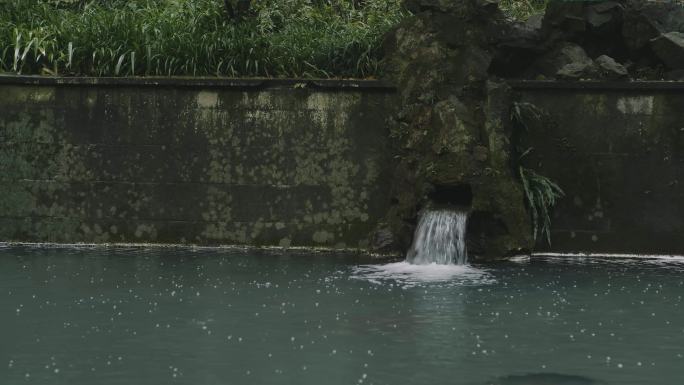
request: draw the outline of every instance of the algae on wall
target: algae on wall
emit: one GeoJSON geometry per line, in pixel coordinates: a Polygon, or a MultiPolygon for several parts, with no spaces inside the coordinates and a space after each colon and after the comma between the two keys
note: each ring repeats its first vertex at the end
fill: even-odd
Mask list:
{"type": "Polygon", "coordinates": [[[86,83],[62,85],[2,85],[0,134],[5,140],[0,149],[0,215],[2,240],[72,242],[135,242],[293,246],[317,246],[335,248],[365,248],[369,234],[387,208],[388,200],[384,192],[391,160],[384,117],[394,102],[390,91],[362,89],[336,92],[287,87],[247,90],[240,88],[213,88],[203,89],[122,85],[100,87],[86,83]]]}
{"type": "Polygon", "coordinates": [[[681,182],[684,138],[680,116],[684,107],[683,86],[671,83],[641,83],[629,88],[605,86],[601,89],[589,90],[566,88],[562,85],[552,88],[519,87],[518,93],[524,102],[533,103],[548,113],[541,121],[532,122],[521,141],[526,145],[535,149],[525,159],[525,164],[552,178],[562,186],[567,196],[555,208],[551,228],[552,248],[541,244],[544,249],[565,252],[678,254],[684,247],[681,234],[684,229],[684,206],[681,199],[684,194],[681,182]]]}

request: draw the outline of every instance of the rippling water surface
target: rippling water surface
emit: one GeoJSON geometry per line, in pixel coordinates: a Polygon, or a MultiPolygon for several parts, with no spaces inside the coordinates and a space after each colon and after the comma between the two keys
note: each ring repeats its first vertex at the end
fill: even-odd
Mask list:
{"type": "Polygon", "coordinates": [[[675,259],[643,260],[558,258],[474,266],[414,266],[402,262],[379,265],[372,262],[329,255],[270,255],[266,253],[195,250],[47,249],[0,247],[0,384],[474,384],[559,384],[678,385],[684,377],[684,262],[675,259]]]}

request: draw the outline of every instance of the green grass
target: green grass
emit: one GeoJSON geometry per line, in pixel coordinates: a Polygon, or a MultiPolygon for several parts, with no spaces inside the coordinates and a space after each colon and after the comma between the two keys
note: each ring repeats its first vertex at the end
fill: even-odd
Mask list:
{"type": "MultiPolygon", "coordinates": [[[[82,76],[189,76],[371,78],[381,76],[380,45],[384,34],[408,15],[401,6],[402,0],[252,0],[252,13],[238,21],[229,19],[222,0],[0,0],[0,73],[82,76]]],[[[502,0],[501,7],[511,17],[523,19],[543,9],[547,0],[502,0]]]]}
{"type": "MultiPolygon", "coordinates": [[[[526,201],[532,221],[534,241],[543,236],[549,245],[551,244],[550,227],[551,223],[550,213],[557,201],[565,195],[561,187],[547,177],[539,174],[529,168],[518,165],[518,175],[523,186],[526,201]]],[[[530,125],[534,123],[542,123],[545,115],[543,111],[531,103],[514,102],[511,111],[511,120],[519,134],[530,130],[530,125]]],[[[519,154],[518,161],[522,161],[534,148],[529,148],[523,151],[517,144],[516,149],[519,154]]]]}
{"type": "Polygon", "coordinates": [[[251,14],[239,21],[229,19],[221,0],[0,0],[0,72],[23,74],[92,76],[186,76],[371,78],[380,75],[380,45],[383,34],[407,16],[401,7],[401,0],[366,0],[361,7],[348,0],[254,0],[251,14]]]}
{"type": "Polygon", "coordinates": [[[527,20],[530,16],[541,13],[543,12],[547,4],[551,0],[501,0],[499,4],[500,8],[509,16],[517,20],[523,21],[527,20]]]}
{"type": "Polygon", "coordinates": [[[550,229],[551,222],[550,217],[550,211],[556,203],[558,199],[564,196],[563,190],[555,183],[548,178],[538,174],[532,170],[521,166],[519,169],[519,175],[523,185],[525,195],[532,218],[533,234],[535,242],[539,237],[544,237],[549,245],[551,244],[550,229]]]}

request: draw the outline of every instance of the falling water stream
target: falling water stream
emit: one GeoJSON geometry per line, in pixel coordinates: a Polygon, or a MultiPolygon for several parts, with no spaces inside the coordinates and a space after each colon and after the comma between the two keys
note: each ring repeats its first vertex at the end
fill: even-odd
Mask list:
{"type": "Polygon", "coordinates": [[[421,265],[433,264],[444,265],[463,265],[467,263],[467,253],[465,241],[465,233],[467,221],[467,212],[450,209],[440,209],[438,210],[427,210],[423,212],[415,232],[413,243],[407,254],[407,261],[412,264],[421,265]]]}

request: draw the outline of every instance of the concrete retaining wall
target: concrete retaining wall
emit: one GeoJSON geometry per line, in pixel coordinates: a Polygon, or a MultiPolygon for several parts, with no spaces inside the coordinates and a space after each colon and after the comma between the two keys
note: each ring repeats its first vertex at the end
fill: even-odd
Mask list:
{"type": "Polygon", "coordinates": [[[521,101],[533,103],[548,113],[543,123],[531,125],[523,146],[530,146],[534,150],[526,161],[526,165],[555,180],[567,193],[554,212],[552,228],[552,246],[545,248],[556,251],[573,251],[647,253],[684,253],[684,84],[667,82],[619,83],[592,83],[527,82],[512,84],[518,89],[521,101]]]}
{"type": "Polygon", "coordinates": [[[393,90],[377,82],[181,80],[165,79],[63,79],[8,77],[0,79],[0,240],[47,242],[132,242],[298,246],[322,246],[336,248],[365,248],[368,236],[389,205],[386,189],[392,166],[386,119],[394,103],[393,90]]]}
{"type": "MultiPolygon", "coordinates": [[[[335,248],[367,248],[369,235],[388,210],[390,178],[396,162],[390,144],[388,119],[397,104],[393,89],[377,82],[225,80],[207,79],[61,79],[0,76],[0,241],[65,242],[132,242],[298,246],[321,246],[335,248]]],[[[513,82],[519,100],[535,104],[549,115],[523,135],[519,146],[534,148],[523,163],[556,181],[567,193],[553,213],[552,247],[541,245],[543,249],[557,251],[684,253],[684,86],[680,83],[607,83],[513,82]]]]}

